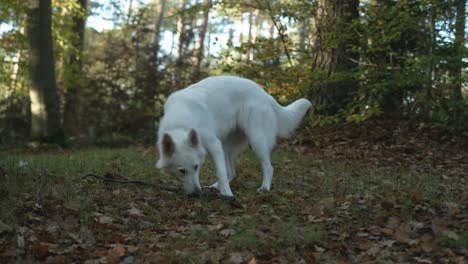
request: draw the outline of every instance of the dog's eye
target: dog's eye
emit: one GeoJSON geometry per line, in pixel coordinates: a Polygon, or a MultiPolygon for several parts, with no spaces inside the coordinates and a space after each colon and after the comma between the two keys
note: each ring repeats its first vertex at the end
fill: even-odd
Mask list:
{"type": "Polygon", "coordinates": [[[195,171],[198,169],[198,165],[194,165],[193,168],[195,171]]]}
{"type": "Polygon", "coordinates": [[[185,169],[179,169],[179,172],[185,175],[186,171],[185,169]]]}

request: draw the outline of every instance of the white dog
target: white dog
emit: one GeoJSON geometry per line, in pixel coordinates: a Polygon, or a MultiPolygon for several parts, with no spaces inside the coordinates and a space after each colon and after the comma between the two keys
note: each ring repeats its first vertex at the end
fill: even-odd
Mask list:
{"type": "Polygon", "coordinates": [[[160,154],[156,167],[169,174],[179,176],[187,193],[196,193],[201,191],[199,180],[199,172],[208,150],[215,164],[218,181],[211,186],[218,189],[223,196],[233,196],[229,183],[235,176],[235,159],[249,144],[261,162],[263,173],[263,180],[259,191],[268,191],[271,187],[273,169],[270,160],[270,154],[275,143],[276,137],[287,137],[298,127],[306,112],[313,105],[306,99],[300,99],[286,107],[279,105],[273,97],[268,94],[258,85],[252,81],[238,77],[226,76],[208,78],[170,95],[164,107],[164,115],[160,122],[158,133],[158,146],[160,154]]]}

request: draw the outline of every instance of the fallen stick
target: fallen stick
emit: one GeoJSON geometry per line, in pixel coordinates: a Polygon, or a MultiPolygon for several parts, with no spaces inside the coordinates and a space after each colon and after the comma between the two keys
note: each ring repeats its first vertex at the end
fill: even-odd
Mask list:
{"type": "Polygon", "coordinates": [[[131,179],[123,176],[111,174],[112,173],[107,173],[103,176],[97,175],[92,173],[88,173],[88,174],[81,176],[81,180],[83,180],[89,177],[92,177],[104,181],[117,183],[128,184],[137,184],[156,187],[162,190],[172,192],[177,192],[181,189],[180,188],[171,186],[167,186],[158,184],[154,184],[139,180],[131,179]]]}

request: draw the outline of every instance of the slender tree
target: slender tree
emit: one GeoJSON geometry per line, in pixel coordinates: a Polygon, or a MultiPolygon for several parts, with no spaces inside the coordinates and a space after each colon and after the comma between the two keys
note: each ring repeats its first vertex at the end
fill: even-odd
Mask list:
{"type": "Polygon", "coordinates": [[[182,85],[182,72],[184,56],[183,52],[184,34],[184,15],[183,11],[185,7],[185,0],[180,0],[176,9],[180,12],[177,19],[177,27],[176,40],[175,55],[174,53],[175,58],[174,81],[174,89],[180,89],[182,85]]]}
{"type": "Polygon", "coordinates": [[[61,116],[59,96],[57,90],[53,52],[53,46],[51,24],[51,0],[29,0],[27,19],[27,31],[29,47],[29,64],[30,86],[31,114],[31,128],[30,133],[33,138],[43,139],[60,144],[64,144],[65,139],[61,116]]]}
{"type": "Polygon", "coordinates": [[[452,91],[452,98],[457,101],[463,100],[462,93],[462,89],[463,81],[462,83],[463,54],[467,54],[463,51],[465,48],[465,32],[466,10],[465,12],[466,4],[466,0],[455,0],[456,8],[455,34],[455,53],[456,61],[455,61],[451,71],[451,76],[453,80],[452,91]]]}
{"type": "MultiPolygon", "coordinates": [[[[11,78],[10,85],[10,92],[14,92],[16,90],[16,86],[17,84],[20,66],[22,62],[23,58],[23,49],[19,40],[17,40],[16,47],[16,60],[15,60],[12,68],[12,72],[10,78],[11,78]]],[[[24,34],[24,28],[22,25],[19,30],[20,34],[24,34]]]]}
{"type": "Polygon", "coordinates": [[[155,18],[154,25],[155,29],[153,33],[151,38],[149,59],[148,62],[148,71],[147,73],[150,86],[147,89],[147,95],[153,100],[159,85],[160,78],[158,68],[160,62],[158,56],[159,56],[161,44],[160,43],[161,33],[161,29],[167,2],[167,0],[159,0],[158,12],[155,18]]]}
{"type": "Polygon", "coordinates": [[[197,41],[195,45],[194,54],[194,67],[192,73],[191,80],[193,81],[197,81],[200,77],[200,73],[201,63],[203,59],[204,53],[204,42],[206,35],[208,23],[209,16],[209,12],[211,8],[211,0],[204,0],[203,14],[201,22],[198,33],[198,37],[197,41]]]}
{"type": "MultiPolygon", "coordinates": [[[[166,6],[167,0],[161,0],[158,8],[159,13],[157,15],[154,23],[155,29],[152,39],[152,47],[150,52],[149,65],[149,70],[148,74],[149,84],[147,88],[147,96],[150,100],[150,105],[154,105],[154,101],[156,98],[157,90],[160,89],[160,73],[158,69],[160,62],[158,57],[160,52],[160,46],[161,29],[164,17],[166,6]]],[[[151,131],[155,131],[156,117],[154,114],[149,117],[149,124],[151,131]]],[[[154,111],[154,108],[151,108],[152,112],[154,111]]],[[[155,133],[151,133],[152,135],[156,135],[155,133]]]]}
{"type": "Polygon", "coordinates": [[[68,136],[75,136],[79,134],[81,126],[80,111],[80,91],[82,90],[83,82],[82,55],[83,57],[84,41],[87,6],[87,0],[76,0],[79,5],[81,10],[72,18],[72,30],[75,34],[71,40],[72,47],[69,52],[65,67],[66,71],[64,77],[65,98],[64,113],[64,128],[68,136]]]}

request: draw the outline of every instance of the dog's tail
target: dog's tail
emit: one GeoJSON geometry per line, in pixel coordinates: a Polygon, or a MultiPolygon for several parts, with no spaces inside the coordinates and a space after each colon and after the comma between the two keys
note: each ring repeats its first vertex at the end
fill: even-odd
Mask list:
{"type": "Polygon", "coordinates": [[[308,100],[304,98],[302,98],[285,107],[278,104],[275,99],[274,106],[275,110],[277,114],[278,125],[278,129],[277,134],[281,137],[288,137],[299,125],[307,111],[312,107],[312,103],[308,100]]]}

